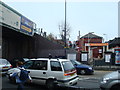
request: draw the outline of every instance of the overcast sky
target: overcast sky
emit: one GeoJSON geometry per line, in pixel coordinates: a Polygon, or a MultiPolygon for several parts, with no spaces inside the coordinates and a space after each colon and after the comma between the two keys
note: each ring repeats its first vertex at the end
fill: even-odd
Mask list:
{"type": "MultiPolygon", "coordinates": [[[[100,2],[96,2],[95,0],[86,0],[82,1],[82,0],[79,2],[80,1],[74,2],[75,1],[69,2],[68,0],[67,5],[67,22],[70,24],[71,28],[71,34],[70,32],[71,37],[70,40],[75,41],[73,40],[77,40],[78,32],[79,30],[81,35],[82,36],[90,32],[93,32],[97,35],[105,38],[105,40],[108,40],[113,39],[118,36],[118,2],[117,2],[110,0],[106,0],[108,2],[104,2],[105,0],[100,2]],[[102,35],[105,34],[107,35],[102,35]]],[[[59,38],[59,30],[58,25],[62,22],[64,22],[64,4],[63,0],[58,2],[54,1],[50,2],[43,2],[32,0],[24,2],[24,1],[15,2],[11,2],[6,0],[1,0],[11,7],[16,10],[23,15],[31,20],[37,24],[37,28],[42,28],[44,29],[42,30],[47,32],[47,34],[52,33],[59,38]]],[[[10,0],[12,1],[14,0],[10,0]]]]}

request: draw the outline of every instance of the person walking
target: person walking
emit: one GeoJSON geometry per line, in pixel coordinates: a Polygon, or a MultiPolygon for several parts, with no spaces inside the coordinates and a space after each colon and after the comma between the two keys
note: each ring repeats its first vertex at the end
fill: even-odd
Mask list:
{"type": "Polygon", "coordinates": [[[25,70],[25,68],[23,66],[24,63],[22,61],[18,61],[16,64],[16,69],[14,69],[14,71],[11,76],[12,77],[14,77],[16,81],[16,82],[18,85],[17,90],[24,90],[24,83],[28,82],[27,81],[31,82],[32,79],[31,78],[29,74],[29,71],[25,70]]]}
{"type": "Polygon", "coordinates": [[[23,64],[23,62],[19,61],[16,63],[16,67],[20,70],[18,73],[18,76],[16,76],[16,82],[18,85],[17,90],[23,90],[24,88],[24,83],[20,78],[21,70],[22,69],[24,69],[23,64]]]}
{"type": "Polygon", "coordinates": [[[28,80],[31,81],[31,77],[29,76],[29,72],[26,70],[25,69],[23,66],[24,63],[20,61],[16,64],[17,68],[21,71],[18,73],[19,78],[18,79],[18,86],[17,90],[23,90],[24,88],[24,82],[25,84],[28,80]]]}

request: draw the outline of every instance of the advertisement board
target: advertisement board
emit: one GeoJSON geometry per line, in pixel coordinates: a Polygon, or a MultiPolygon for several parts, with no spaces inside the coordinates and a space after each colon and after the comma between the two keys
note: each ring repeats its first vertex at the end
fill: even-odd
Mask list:
{"type": "Polygon", "coordinates": [[[112,54],[106,54],[105,57],[105,62],[110,63],[111,55],[112,54]]]}
{"type": "Polygon", "coordinates": [[[115,64],[120,64],[120,48],[116,48],[115,51],[115,64]]]}
{"type": "Polygon", "coordinates": [[[1,4],[0,5],[0,22],[6,25],[13,27],[17,29],[20,29],[20,23],[21,17],[8,8],[4,6],[1,4]]]}
{"type": "Polygon", "coordinates": [[[21,16],[21,20],[20,31],[21,32],[28,35],[33,36],[34,23],[25,17],[23,16],[21,16]]]}
{"type": "Polygon", "coordinates": [[[88,54],[86,53],[82,53],[82,56],[81,61],[88,61],[88,54]]]}

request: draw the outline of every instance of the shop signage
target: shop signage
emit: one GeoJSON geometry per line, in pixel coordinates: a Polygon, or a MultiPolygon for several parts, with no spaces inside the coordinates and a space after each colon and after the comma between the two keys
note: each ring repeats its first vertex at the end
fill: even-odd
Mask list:
{"type": "Polygon", "coordinates": [[[107,46],[109,44],[107,43],[90,43],[89,46],[107,46]]]}
{"type": "Polygon", "coordinates": [[[21,16],[21,20],[20,31],[21,32],[28,35],[33,36],[34,23],[25,17],[23,16],[21,16]]]}

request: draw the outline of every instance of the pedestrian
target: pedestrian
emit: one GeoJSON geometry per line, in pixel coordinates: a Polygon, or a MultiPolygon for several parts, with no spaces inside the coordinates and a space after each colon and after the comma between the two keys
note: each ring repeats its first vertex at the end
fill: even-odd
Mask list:
{"type": "Polygon", "coordinates": [[[31,77],[29,76],[29,72],[26,70],[25,69],[23,66],[24,63],[22,61],[18,61],[16,64],[16,69],[14,69],[14,71],[11,76],[12,77],[14,77],[16,81],[16,82],[18,85],[17,90],[23,90],[24,88],[24,83],[28,82],[27,81],[31,82],[31,77]]]}
{"type": "Polygon", "coordinates": [[[52,57],[51,53],[50,55],[49,53],[49,59],[53,58],[52,57]]]}
{"type": "Polygon", "coordinates": [[[17,67],[20,71],[18,74],[19,78],[17,78],[18,80],[17,84],[18,82],[18,86],[17,90],[23,90],[24,88],[24,82],[25,84],[28,80],[31,81],[31,77],[29,76],[29,72],[26,70],[25,69],[23,66],[24,63],[21,61],[19,61],[19,63],[18,61],[16,65],[17,67]]]}
{"type": "Polygon", "coordinates": [[[21,69],[24,69],[23,64],[23,62],[19,61],[16,63],[16,67],[20,70],[17,77],[16,78],[16,82],[18,85],[18,86],[17,90],[23,90],[24,86],[24,82],[21,81],[20,78],[21,69]]]}

